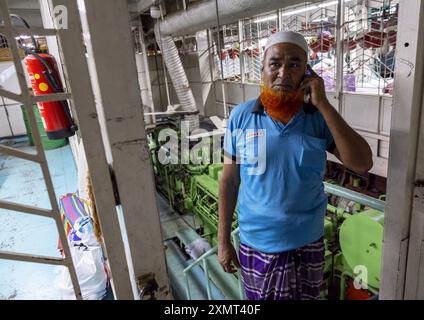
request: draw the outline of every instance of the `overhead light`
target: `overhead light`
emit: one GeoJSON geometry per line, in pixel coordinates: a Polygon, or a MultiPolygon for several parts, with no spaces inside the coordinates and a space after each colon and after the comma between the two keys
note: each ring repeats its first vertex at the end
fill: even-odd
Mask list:
{"type": "Polygon", "coordinates": [[[329,6],[335,5],[339,2],[337,1],[331,1],[331,2],[319,4],[318,7],[323,8],[329,6]]]}
{"type": "MultiPolygon", "coordinates": [[[[15,39],[18,40],[23,39],[21,40],[29,39],[32,37],[27,35],[26,35],[22,35],[20,36],[16,36],[15,39]]],[[[35,38],[41,38],[38,36],[32,36],[35,38]]]]}
{"type": "Polygon", "coordinates": [[[283,18],[285,16],[293,15],[309,11],[314,9],[318,9],[318,6],[316,5],[312,5],[299,9],[290,11],[282,13],[283,18]]]}
{"type": "MultiPolygon", "coordinates": [[[[329,2],[323,3],[316,5],[310,5],[303,8],[289,11],[282,13],[282,16],[288,16],[297,14],[305,12],[316,9],[318,9],[338,4],[338,1],[331,1],[329,2]]],[[[353,0],[344,0],[344,4],[345,3],[352,1],[353,0]]]]}
{"type": "Polygon", "coordinates": [[[152,18],[157,19],[161,17],[161,12],[159,7],[155,6],[151,6],[150,9],[150,14],[152,18]]]}
{"type": "MultiPolygon", "coordinates": [[[[338,4],[338,1],[329,1],[331,2],[319,4],[318,7],[322,8],[325,7],[338,4]]],[[[351,1],[353,0],[345,0],[344,3],[346,3],[351,1]]]]}
{"type": "MultiPolygon", "coordinates": [[[[316,5],[314,4],[298,9],[287,11],[282,13],[281,17],[288,16],[303,13],[311,10],[323,8],[334,5],[338,4],[337,0],[336,1],[332,1],[316,5]]],[[[264,22],[272,20],[277,19],[277,14],[275,14],[260,18],[256,19],[252,22],[257,23],[264,22]]],[[[353,0],[344,0],[344,3],[350,2],[353,0]]]]}
{"type": "Polygon", "coordinates": [[[272,20],[277,19],[277,14],[275,14],[261,18],[257,19],[256,19],[252,22],[257,23],[264,22],[272,20]]]}

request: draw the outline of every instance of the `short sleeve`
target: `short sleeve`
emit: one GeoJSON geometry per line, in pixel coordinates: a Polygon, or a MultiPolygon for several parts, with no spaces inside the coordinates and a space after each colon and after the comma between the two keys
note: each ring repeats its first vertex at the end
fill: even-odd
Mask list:
{"type": "Polygon", "coordinates": [[[236,136],[232,133],[234,133],[236,128],[234,116],[234,112],[232,112],[228,120],[227,124],[227,128],[224,137],[224,155],[228,157],[233,159],[233,161],[236,161],[237,153],[237,140],[236,136]]]}
{"type": "Polygon", "coordinates": [[[331,153],[334,153],[334,151],[336,147],[333,136],[327,124],[323,118],[324,126],[324,135],[326,142],[326,150],[331,153]]]}

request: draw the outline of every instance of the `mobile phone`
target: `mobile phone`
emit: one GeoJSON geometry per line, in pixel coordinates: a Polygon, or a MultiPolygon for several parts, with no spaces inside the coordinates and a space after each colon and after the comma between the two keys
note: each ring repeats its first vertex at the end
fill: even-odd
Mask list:
{"type": "MultiPolygon", "coordinates": [[[[312,104],[311,99],[311,94],[310,89],[308,86],[305,90],[304,97],[304,109],[307,110],[311,111],[313,110],[317,110],[315,106],[312,104]]],[[[304,79],[304,78],[311,75],[311,73],[307,68],[302,79],[302,83],[304,79]]]]}
{"type": "MultiPolygon", "coordinates": [[[[305,90],[304,99],[304,103],[306,104],[310,103],[310,89],[308,86],[305,90]]],[[[302,78],[302,84],[305,78],[306,77],[311,75],[310,71],[308,70],[310,69],[306,69],[305,73],[302,78]]]]}

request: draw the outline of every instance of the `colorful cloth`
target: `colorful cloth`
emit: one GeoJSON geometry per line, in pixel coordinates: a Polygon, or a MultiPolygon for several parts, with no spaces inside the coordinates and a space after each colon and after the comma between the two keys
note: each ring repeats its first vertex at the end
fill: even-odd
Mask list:
{"type": "MultiPolygon", "coordinates": [[[[78,218],[90,216],[90,207],[87,201],[83,199],[79,198],[77,193],[70,193],[60,197],[59,205],[60,213],[63,224],[67,238],[70,240],[69,238],[71,230],[78,218]]],[[[62,251],[62,246],[59,238],[58,245],[58,249],[62,251]]]]}
{"type": "Polygon", "coordinates": [[[247,299],[252,300],[300,300],[319,299],[324,265],[324,247],[323,236],[320,239],[312,243],[297,249],[275,254],[270,254],[259,252],[244,244],[240,244],[239,256],[241,267],[241,273],[247,299]]]}

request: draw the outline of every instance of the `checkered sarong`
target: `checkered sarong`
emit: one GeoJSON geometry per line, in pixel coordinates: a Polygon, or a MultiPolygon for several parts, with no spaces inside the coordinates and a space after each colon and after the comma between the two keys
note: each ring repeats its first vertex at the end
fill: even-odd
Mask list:
{"type": "Polygon", "coordinates": [[[324,246],[323,237],[318,240],[301,248],[275,254],[268,254],[257,251],[243,244],[240,244],[239,256],[241,267],[241,273],[247,298],[250,300],[298,300],[319,299],[324,265],[324,246]]]}

